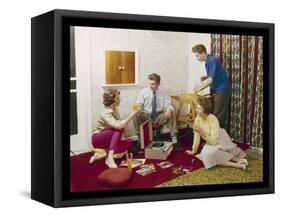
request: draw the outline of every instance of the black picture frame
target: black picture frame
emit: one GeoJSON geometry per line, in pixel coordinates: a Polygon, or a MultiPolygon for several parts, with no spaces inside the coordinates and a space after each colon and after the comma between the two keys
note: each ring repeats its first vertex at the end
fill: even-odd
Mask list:
{"type": "Polygon", "coordinates": [[[31,108],[32,119],[31,152],[31,198],[54,207],[62,207],[84,205],[90,205],[137,202],[197,198],[231,196],[274,193],[274,23],[263,23],[232,21],[170,17],[110,13],[64,10],[54,10],[31,19],[31,25],[31,97],[32,101],[31,108]],[[264,36],[264,96],[264,141],[267,145],[263,151],[263,169],[264,180],[260,183],[246,183],[206,186],[178,187],[119,191],[69,193],[69,72],[69,29],[70,25],[79,26],[87,26],[153,30],[210,33],[244,34],[251,35],[258,34],[264,36]]]}

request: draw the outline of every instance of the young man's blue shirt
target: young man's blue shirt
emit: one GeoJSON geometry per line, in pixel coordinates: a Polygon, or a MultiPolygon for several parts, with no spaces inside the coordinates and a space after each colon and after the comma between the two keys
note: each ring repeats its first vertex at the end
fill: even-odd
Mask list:
{"type": "Polygon", "coordinates": [[[230,84],[225,70],[223,66],[222,66],[217,58],[208,54],[205,64],[206,72],[207,70],[207,75],[208,77],[212,77],[213,81],[211,85],[211,91],[214,93],[224,93],[230,90],[230,84]]]}

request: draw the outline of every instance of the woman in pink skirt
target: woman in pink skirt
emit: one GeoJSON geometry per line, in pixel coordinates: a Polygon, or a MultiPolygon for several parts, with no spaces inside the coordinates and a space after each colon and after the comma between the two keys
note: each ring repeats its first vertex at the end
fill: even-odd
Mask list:
{"type": "MultiPolygon", "coordinates": [[[[120,144],[121,137],[124,132],[124,128],[133,118],[133,117],[139,113],[139,110],[132,111],[130,115],[126,118],[122,120],[120,118],[119,112],[117,107],[119,106],[121,100],[120,97],[120,92],[116,90],[111,89],[104,91],[103,98],[103,103],[105,107],[101,113],[99,118],[95,129],[92,136],[92,145],[97,148],[109,149],[106,160],[105,161],[106,165],[110,168],[116,168],[117,166],[115,162],[113,157],[115,152],[120,144]]],[[[95,155],[90,159],[90,163],[91,163],[100,158],[99,154],[95,152],[95,155]]]]}

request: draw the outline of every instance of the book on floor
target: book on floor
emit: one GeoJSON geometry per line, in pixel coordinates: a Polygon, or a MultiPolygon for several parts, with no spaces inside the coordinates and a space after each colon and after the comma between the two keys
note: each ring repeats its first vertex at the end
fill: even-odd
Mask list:
{"type": "Polygon", "coordinates": [[[154,164],[148,164],[140,166],[140,169],[135,172],[138,174],[144,176],[146,176],[152,173],[156,172],[156,168],[155,168],[154,164]]]}
{"type": "MultiPolygon", "coordinates": [[[[144,164],[146,160],[147,159],[132,159],[132,168],[135,168],[144,164]]],[[[124,160],[118,165],[121,167],[125,166],[126,167],[128,166],[127,161],[128,160],[124,160]]]]}
{"type": "Polygon", "coordinates": [[[170,168],[171,167],[175,165],[169,161],[163,161],[165,162],[158,163],[157,166],[158,166],[162,169],[170,168]]]}

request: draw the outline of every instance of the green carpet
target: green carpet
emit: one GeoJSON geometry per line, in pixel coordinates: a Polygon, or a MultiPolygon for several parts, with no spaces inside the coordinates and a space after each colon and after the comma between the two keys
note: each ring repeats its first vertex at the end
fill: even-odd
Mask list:
{"type": "Polygon", "coordinates": [[[157,186],[158,187],[163,187],[184,186],[197,185],[220,184],[238,183],[257,182],[262,182],[263,178],[263,164],[261,160],[253,159],[255,158],[248,157],[249,164],[246,171],[234,168],[218,166],[212,168],[208,170],[204,168],[199,169],[186,175],[181,176],[157,186]]]}

